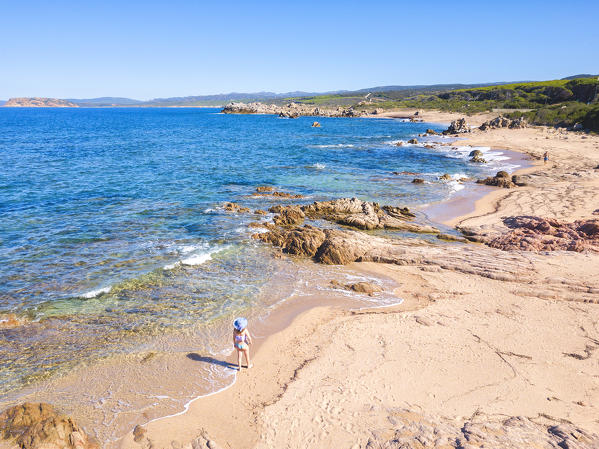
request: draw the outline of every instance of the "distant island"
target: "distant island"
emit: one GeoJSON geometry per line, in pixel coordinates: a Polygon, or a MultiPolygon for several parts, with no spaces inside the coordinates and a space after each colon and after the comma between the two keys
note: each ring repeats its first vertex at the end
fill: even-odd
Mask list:
{"type": "Polygon", "coordinates": [[[19,98],[11,98],[2,106],[7,107],[79,107],[79,105],[66,100],[53,98],[35,97],[28,98],[26,97],[21,97],[19,98]]]}

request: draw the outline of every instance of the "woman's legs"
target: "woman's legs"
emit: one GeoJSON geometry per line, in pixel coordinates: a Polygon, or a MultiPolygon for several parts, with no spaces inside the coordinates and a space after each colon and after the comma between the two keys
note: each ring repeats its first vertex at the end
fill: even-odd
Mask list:
{"type": "MultiPolygon", "coordinates": [[[[241,371],[241,367],[242,351],[239,349],[235,349],[237,350],[238,362],[238,370],[241,371]]],[[[247,356],[246,357],[247,359],[247,356]]]]}
{"type": "Polygon", "coordinates": [[[245,358],[246,362],[247,368],[251,368],[252,366],[250,360],[250,353],[249,348],[248,348],[243,351],[244,353],[245,358]]]}

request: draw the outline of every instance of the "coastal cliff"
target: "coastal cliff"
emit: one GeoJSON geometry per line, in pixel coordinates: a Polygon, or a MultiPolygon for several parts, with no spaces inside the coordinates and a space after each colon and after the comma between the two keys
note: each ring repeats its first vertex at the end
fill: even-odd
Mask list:
{"type": "Polygon", "coordinates": [[[61,99],[38,97],[19,97],[17,98],[10,98],[4,105],[4,107],[79,107],[78,105],[69,101],[61,99]]]}

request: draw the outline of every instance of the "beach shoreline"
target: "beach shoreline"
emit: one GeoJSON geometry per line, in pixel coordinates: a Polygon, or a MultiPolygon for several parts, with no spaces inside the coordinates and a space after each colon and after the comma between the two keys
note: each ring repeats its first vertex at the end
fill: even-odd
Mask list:
{"type": "MultiPolygon", "coordinates": [[[[287,442],[288,447],[300,447],[307,442],[325,444],[333,433],[337,442],[347,440],[347,434],[353,432],[354,436],[350,441],[357,442],[356,447],[362,447],[369,435],[368,426],[379,425],[388,417],[383,414],[374,418],[364,411],[355,413],[334,424],[331,417],[338,412],[326,406],[318,411],[330,417],[331,421],[303,419],[305,415],[312,416],[307,402],[298,396],[316,392],[322,393],[322,389],[305,390],[318,379],[306,373],[309,366],[326,377],[329,369],[337,364],[355,367],[355,363],[343,361],[344,357],[327,352],[328,360],[322,353],[335,346],[335,334],[343,331],[345,336],[355,335],[373,344],[370,332],[382,321],[386,322],[393,318],[408,326],[421,339],[432,328],[452,327],[447,323],[437,324],[448,320],[466,327],[473,326],[478,320],[497,329],[491,333],[493,341],[486,346],[494,353],[494,344],[522,345],[522,341],[517,339],[509,343],[502,334],[500,327],[512,320],[516,310],[524,308],[536,309],[548,299],[529,293],[523,296],[513,290],[513,286],[509,285],[507,290],[501,286],[506,298],[494,298],[491,305],[480,303],[480,295],[487,289],[494,292],[500,282],[475,279],[480,285],[481,291],[469,292],[470,299],[465,301],[458,289],[468,284],[468,278],[453,272],[443,273],[457,279],[443,279],[434,271],[423,271],[416,267],[401,267],[370,263],[353,263],[352,268],[394,277],[400,286],[395,292],[405,300],[400,306],[380,309],[353,311],[318,307],[308,308],[295,315],[289,324],[267,338],[255,356],[256,368],[246,372],[242,372],[242,376],[232,388],[216,396],[197,401],[185,415],[157,420],[147,427],[140,442],[135,442],[132,434],[127,436],[114,447],[135,447],[150,443],[159,447],[165,446],[174,441],[184,447],[200,434],[225,447],[272,447],[273,442],[287,442]],[[451,310],[465,306],[473,316],[467,319],[451,310]],[[301,355],[285,350],[290,341],[299,344],[301,355]],[[275,423],[269,420],[278,413],[291,414],[275,423]],[[278,425],[284,430],[285,440],[281,440],[274,429],[278,425]],[[363,418],[365,414],[369,415],[366,427],[355,421],[363,418]],[[241,427],[239,432],[230,432],[231,423],[241,427]],[[293,410],[301,416],[292,415],[290,408],[294,406],[295,401],[300,401],[293,410]],[[431,293],[432,286],[444,293],[431,293]],[[489,314],[494,317],[492,323],[484,316],[489,314]],[[479,308],[486,308],[482,315],[471,311],[480,312],[479,308]],[[330,432],[322,432],[324,423],[330,432]],[[214,416],[213,411],[220,408],[218,416],[214,416]],[[364,435],[356,434],[357,429],[361,429],[364,435]],[[236,434],[251,435],[249,439],[236,434]],[[449,286],[440,287],[446,280],[449,286]],[[296,392],[290,393],[291,388],[298,388],[296,392]],[[357,322],[360,330],[353,329],[357,322]],[[194,428],[193,423],[202,423],[194,428]],[[303,405],[308,410],[300,410],[303,405]],[[442,298],[446,294],[450,299],[442,298]]],[[[591,378],[598,373],[592,367],[584,379],[579,377],[580,385],[570,391],[563,386],[558,388],[561,398],[539,398],[539,392],[530,386],[530,392],[509,388],[506,394],[512,397],[508,405],[494,406],[488,399],[468,398],[469,407],[480,406],[483,401],[489,409],[489,419],[496,413],[512,413],[519,410],[532,415],[531,409],[544,407],[551,410],[540,420],[549,424],[553,420],[565,419],[595,432],[599,431],[599,424],[592,417],[595,412],[591,400],[597,397],[598,389],[591,378]],[[563,398],[568,395],[583,397],[587,400],[572,400],[569,406],[563,398]]],[[[490,222],[497,226],[497,212],[502,209],[497,206],[514,192],[509,189],[486,189],[474,203],[472,211],[455,215],[444,220],[446,224],[454,225],[485,220],[483,226],[490,222]]],[[[573,335],[573,329],[580,324],[577,320],[588,320],[597,305],[576,303],[579,311],[568,317],[568,325],[559,333],[563,340],[558,346],[562,349],[566,347],[577,346],[588,336],[573,335]]],[[[494,132],[485,135],[478,133],[467,137],[464,143],[475,145],[483,144],[495,148],[506,148],[538,159],[543,148],[525,148],[520,140],[513,145],[500,145],[497,141],[506,142],[504,134],[511,131],[501,131],[499,138],[488,139],[494,132]]],[[[423,391],[409,393],[401,388],[406,395],[417,398],[417,411],[453,415],[434,405],[436,399],[433,394],[433,402],[428,404],[423,391]]],[[[597,260],[593,254],[561,254],[549,257],[547,265],[554,268],[567,260],[567,266],[581,260],[597,260]]],[[[570,309],[569,302],[561,300],[556,296],[550,302],[552,310],[538,314],[550,323],[570,309]]],[[[570,368],[552,353],[552,361],[557,366],[549,369],[560,386],[564,378],[564,372],[570,368]]],[[[532,365],[544,348],[535,347],[533,343],[521,360],[532,365]]],[[[442,385],[456,397],[460,397],[461,386],[454,385],[450,388],[434,373],[427,381],[442,385]]],[[[597,270],[589,266],[579,274],[591,286],[597,270]]],[[[525,330],[518,326],[517,331],[531,338],[530,332],[547,339],[547,329],[535,330],[525,330]]],[[[519,174],[534,174],[542,170],[544,166],[537,163],[516,172],[519,174]]],[[[480,374],[470,373],[464,381],[469,389],[481,381],[480,374]]],[[[423,356],[423,350],[410,346],[417,354],[412,360],[423,356]]],[[[409,376],[412,386],[418,382],[415,371],[409,376]]],[[[543,388],[555,389],[550,376],[543,388]]],[[[480,357],[487,357],[485,349],[477,348],[480,357]]],[[[423,120],[440,123],[439,116],[427,120],[425,115],[423,120]]],[[[530,314],[524,314],[524,321],[529,323],[533,318],[530,314]]],[[[547,274],[552,270],[544,266],[538,271],[547,274]]],[[[463,412],[467,407],[456,406],[455,413],[463,412]]],[[[402,398],[395,401],[405,405],[411,402],[402,398]]],[[[387,336],[395,332],[387,327],[383,333],[387,336]]],[[[359,401],[372,402],[372,398],[360,397],[359,401]]],[[[426,357],[431,357],[431,348],[428,344],[426,357]]],[[[531,194],[532,186],[521,189],[531,194]]],[[[342,408],[347,398],[343,398],[338,405],[342,408]]],[[[514,363],[510,358],[510,365],[517,373],[514,363]]],[[[536,129],[532,132],[546,132],[546,129],[536,129]]],[[[433,350],[433,358],[437,358],[439,353],[433,350]]],[[[369,346],[365,343],[360,354],[369,346]]],[[[588,210],[577,213],[589,215],[588,210]]],[[[532,255],[525,254],[527,259],[532,260],[532,255]]],[[[437,345],[437,351],[446,349],[437,345]]],[[[337,381],[343,384],[343,380],[333,377],[337,381]]],[[[355,376],[347,375],[355,382],[355,376]]],[[[594,366],[591,360],[587,367],[594,366]]],[[[491,366],[495,362],[486,360],[491,366]]],[[[594,156],[599,158],[599,150],[594,156]]],[[[468,340],[460,340],[465,345],[468,340]]],[[[500,364],[505,362],[500,356],[500,364]]],[[[354,346],[352,354],[357,353],[354,346]]]]}
{"type": "MultiPolygon", "coordinates": [[[[314,291],[312,295],[290,298],[275,308],[269,318],[253,327],[257,332],[257,345],[253,348],[255,368],[241,371],[231,384],[220,390],[191,399],[182,410],[169,416],[138,420],[142,430],[135,435],[130,431],[121,439],[105,443],[109,448],[188,447],[198,438],[215,442],[222,447],[248,448],[289,446],[294,447],[343,445],[364,447],[371,436],[370,428],[384,428],[383,434],[390,433],[390,410],[399,407],[418,409],[422,414],[462,419],[481,406],[490,418],[520,412],[530,416],[542,408],[547,416],[570,420],[596,433],[599,426],[591,417],[596,410],[592,402],[598,395],[593,387],[593,358],[589,374],[571,394],[585,398],[570,401],[574,406],[564,405],[567,388],[558,388],[560,397],[545,408],[538,389],[525,387],[528,406],[518,403],[518,389],[511,386],[504,393],[511,399],[497,406],[487,394],[465,398],[463,390],[493,388],[480,386],[482,374],[475,372],[481,359],[502,374],[505,368],[503,359],[493,361],[496,345],[502,344],[501,326],[508,326],[522,305],[528,312],[525,317],[528,326],[533,322],[530,312],[548,299],[513,292],[522,287],[518,282],[505,286],[497,280],[479,278],[442,267],[419,264],[404,267],[370,262],[355,262],[339,271],[350,270],[371,279],[386,280],[394,287],[386,293],[396,296],[403,303],[377,308],[335,292],[314,291]],[[448,384],[444,377],[453,365],[442,356],[452,328],[457,327],[463,331],[455,342],[456,348],[469,344],[473,334],[466,332],[481,324],[495,328],[487,338],[487,347],[471,346],[479,361],[466,358],[462,362],[468,373],[457,371],[455,375],[465,377],[464,385],[448,384]],[[418,370],[407,369],[406,385],[388,389],[395,369],[406,369],[393,360],[404,358],[417,365],[431,356],[437,373],[428,373],[421,379],[418,370]],[[375,373],[372,381],[376,394],[359,383],[358,357],[364,357],[365,366],[385,366],[380,377],[375,373]],[[369,350],[381,344],[386,349],[398,332],[414,354],[395,348],[396,355],[376,358],[369,350]],[[329,397],[330,391],[317,383],[327,377],[343,390],[355,392],[356,400],[329,397]],[[314,408],[305,397],[328,397],[329,405],[314,408]],[[484,306],[480,298],[495,294],[499,287],[507,299],[496,298],[484,306]],[[339,366],[348,373],[346,382],[328,371],[339,366]],[[428,384],[437,386],[431,398],[425,390],[428,384]],[[377,411],[363,409],[368,400],[377,411]],[[437,405],[439,395],[447,408],[437,405]],[[347,338],[346,346],[336,344],[347,338]],[[431,331],[433,344],[426,339],[431,331]],[[277,432],[277,428],[286,429],[286,433],[277,432]],[[383,392],[393,398],[387,401],[383,392]],[[571,407],[582,409],[572,413],[571,407]],[[456,404],[459,397],[464,404],[456,404]]],[[[536,185],[508,190],[473,184],[444,202],[421,209],[430,219],[451,227],[461,225],[501,228],[500,217],[515,209],[509,201],[503,209],[497,206],[514,194],[530,195],[541,190],[536,185]]],[[[496,130],[485,133],[475,131],[458,141],[464,145],[490,147],[494,150],[513,152],[508,163],[522,155],[538,161],[542,150],[527,147],[534,139],[527,135],[512,144],[509,134],[544,133],[545,129],[496,130]]],[[[559,348],[576,353],[586,337],[575,334],[577,325],[589,330],[588,317],[598,305],[576,303],[585,312],[579,317],[569,311],[569,302],[551,298],[551,311],[538,317],[554,323],[555,315],[568,313],[569,323],[558,334],[564,341],[559,348]]],[[[596,260],[595,256],[571,254],[539,262],[525,254],[526,263],[539,264],[538,272],[548,277],[563,260],[576,264],[585,259],[596,260]]],[[[506,353],[524,354],[523,361],[535,360],[545,350],[534,345],[516,349],[520,341],[508,339],[506,353]]],[[[193,363],[214,363],[230,365],[236,362],[235,353],[208,361],[201,355],[184,366],[193,371],[193,363]]],[[[442,113],[420,113],[427,123],[444,123],[461,116],[442,113]]],[[[541,172],[544,166],[537,161],[519,170],[513,174],[527,175],[541,172]]],[[[512,331],[521,338],[544,338],[547,328],[527,334],[517,327],[512,331]]],[[[579,276],[586,285],[595,285],[592,279],[596,272],[590,264],[579,276]]],[[[551,371],[563,382],[566,377],[557,357],[552,360],[559,369],[551,371]]],[[[489,119],[489,114],[473,117],[473,125],[489,119]]],[[[573,216],[590,215],[588,207],[573,216]]],[[[481,372],[492,377],[492,369],[481,372]]]]}

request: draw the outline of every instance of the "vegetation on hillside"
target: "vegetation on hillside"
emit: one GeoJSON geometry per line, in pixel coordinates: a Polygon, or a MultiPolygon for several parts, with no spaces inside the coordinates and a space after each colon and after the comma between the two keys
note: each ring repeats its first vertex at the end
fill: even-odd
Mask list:
{"type": "Polygon", "coordinates": [[[352,106],[357,109],[364,110],[406,108],[433,109],[471,114],[499,109],[511,118],[523,116],[531,123],[567,127],[579,123],[587,129],[599,132],[599,77],[593,77],[531,82],[525,82],[497,85],[440,90],[434,86],[396,91],[373,92],[366,95],[356,95],[356,92],[340,94],[286,99],[308,104],[323,106],[352,106]]]}

